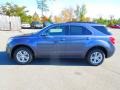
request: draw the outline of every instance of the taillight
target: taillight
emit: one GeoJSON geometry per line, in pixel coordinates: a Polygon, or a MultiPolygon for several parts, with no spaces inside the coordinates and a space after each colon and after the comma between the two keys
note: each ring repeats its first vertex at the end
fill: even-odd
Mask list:
{"type": "Polygon", "coordinates": [[[109,38],[111,43],[114,44],[115,44],[115,38],[113,36],[109,38]]]}

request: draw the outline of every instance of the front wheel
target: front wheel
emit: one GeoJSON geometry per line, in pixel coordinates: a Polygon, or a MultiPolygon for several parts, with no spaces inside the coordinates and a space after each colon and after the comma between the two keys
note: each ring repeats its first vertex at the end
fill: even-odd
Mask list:
{"type": "Polygon", "coordinates": [[[105,55],[103,51],[99,49],[95,49],[91,50],[89,53],[88,51],[87,59],[88,63],[93,66],[97,66],[102,64],[105,58],[105,55]]]}
{"type": "Polygon", "coordinates": [[[33,59],[33,55],[30,49],[29,49],[25,47],[21,47],[15,50],[13,55],[15,60],[16,60],[18,64],[22,64],[22,65],[30,63],[33,59]]]}

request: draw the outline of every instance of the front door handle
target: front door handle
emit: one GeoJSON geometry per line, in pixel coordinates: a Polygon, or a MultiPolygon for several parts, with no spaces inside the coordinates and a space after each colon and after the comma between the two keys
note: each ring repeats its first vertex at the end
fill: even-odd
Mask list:
{"type": "Polygon", "coordinates": [[[89,40],[92,38],[88,37],[85,39],[89,40]]]}
{"type": "Polygon", "coordinates": [[[65,39],[61,39],[60,41],[65,41],[65,39]]]}

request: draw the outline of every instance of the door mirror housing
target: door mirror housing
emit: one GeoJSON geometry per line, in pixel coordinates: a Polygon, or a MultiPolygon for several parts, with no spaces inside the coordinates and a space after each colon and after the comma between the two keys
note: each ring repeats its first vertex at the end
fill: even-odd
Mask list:
{"type": "Polygon", "coordinates": [[[47,33],[42,33],[41,36],[47,36],[47,33]]]}

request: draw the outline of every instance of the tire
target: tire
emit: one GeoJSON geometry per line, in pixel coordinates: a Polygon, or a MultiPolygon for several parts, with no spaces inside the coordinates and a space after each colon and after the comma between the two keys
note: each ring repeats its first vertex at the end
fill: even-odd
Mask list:
{"type": "Polygon", "coordinates": [[[87,61],[90,65],[95,66],[101,65],[103,62],[105,58],[105,54],[102,50],[98,49],[92,49],[89,53],[88,51],[87,57],[87,61]]]}
{"type": "Polygon", "coordinates": [[[13,56],[15,61],[19,64],[23,65],[28,64],[33,60],[33,55],[32,51],[28,48],[24,47],[20,47],[18,48],[14,51],[14,52],[13,56]]]}

